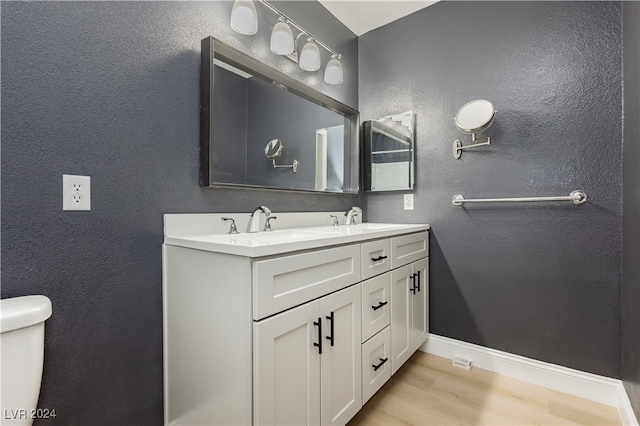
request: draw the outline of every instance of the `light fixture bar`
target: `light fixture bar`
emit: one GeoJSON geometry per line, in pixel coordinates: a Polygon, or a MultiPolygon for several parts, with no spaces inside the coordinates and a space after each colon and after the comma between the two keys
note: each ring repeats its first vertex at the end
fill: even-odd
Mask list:
{"type": "Polygon", "coordinates": [[[295,27],[299,31],[307,35],[315,40],[315,42],[333,55],[335,55],[339,58],[341,58],[340,54],[328,46],[319,39],[310,33],[305,29],[290,18],[279,10],[264,0],[260,0],[258,1],[275,13],[283,17],[287,22],[295,27]]]}

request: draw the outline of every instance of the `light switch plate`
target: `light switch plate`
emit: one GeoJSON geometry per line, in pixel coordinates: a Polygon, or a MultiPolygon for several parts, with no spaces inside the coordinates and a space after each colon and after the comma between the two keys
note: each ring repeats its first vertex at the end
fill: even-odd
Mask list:
{"type": "Polygon", "coordinates": [[[91,206],[90,176],[67,175],[63,175],[63,211],[89,211],[91,206]]]}
{"type": "Polygon", "coordinates": [[[414,194],[404,194],[404,210],[414,210],[414,194]]]}

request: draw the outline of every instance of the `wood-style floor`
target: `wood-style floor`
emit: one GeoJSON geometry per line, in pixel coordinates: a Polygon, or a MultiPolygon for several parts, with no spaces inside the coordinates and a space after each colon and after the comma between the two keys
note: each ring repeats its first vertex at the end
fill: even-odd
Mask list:
{"type": "Polygon", "coordinates": [[[350,422],[349,426],[366,425],[622,425],[616,408],[527,383],[474,367],[469,372],[452,366],[450,360],[431,355],[418,351],[365,405],[362,409],[350,422]]]}

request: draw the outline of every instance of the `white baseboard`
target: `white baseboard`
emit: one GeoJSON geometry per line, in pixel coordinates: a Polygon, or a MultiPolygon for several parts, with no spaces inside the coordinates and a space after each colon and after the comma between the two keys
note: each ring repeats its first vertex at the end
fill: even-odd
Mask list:
{"type": "Polygon", "coordinates": [[[472,360],[473,366],[558,391],[570,394],[617,408],[622,421],[624,425],[639,426],[623,384],[620,380],[597,375],[496,350],[441,336],[430,334],[427,341],[419,350],[435,355],[450,359],[456,355],[472,360]]]}

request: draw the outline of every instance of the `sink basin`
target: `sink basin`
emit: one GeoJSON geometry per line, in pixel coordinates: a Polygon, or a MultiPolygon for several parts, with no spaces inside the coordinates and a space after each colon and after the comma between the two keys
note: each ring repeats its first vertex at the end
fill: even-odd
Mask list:
{"type": "Polygon", "coordinates": [[[240,245],[250,247],[277,244],[291,243],[297,241],[305,241],[320,238],[318,233],[304,231],[299,229],[292,229],[290,230],[285,230],[265,232],[253,233],[229,234],[200,236],[194,238],[213,243],[218,244],[240,245]]]}
{"type": "Polygon", "coordinates": [[[416,225],[398,224],[370,223],[360,223],[355,225],[328,226],[305,228],[304,231],[310,233],[330,234],[337,235],[353,235],[364,234],[389,230],[396,230],[404,228],[409,228],[416,225]]]}

